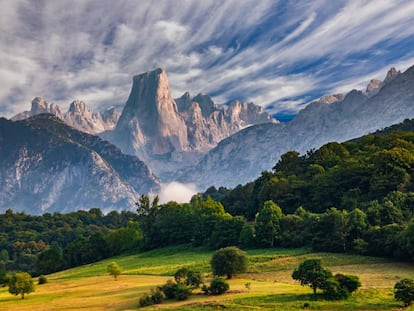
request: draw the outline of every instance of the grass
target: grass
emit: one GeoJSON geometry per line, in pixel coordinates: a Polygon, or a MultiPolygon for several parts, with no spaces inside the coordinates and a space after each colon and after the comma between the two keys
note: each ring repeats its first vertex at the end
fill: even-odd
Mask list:
{"type": "MultiPolygon", "coordinates": [[[[412,264],[396,262],[382,258],[328,253],[311,253],[310,249],[303,248],[299,249],[271,249],[247,251],[250,263],[248,272],[230,281],[230,292],[220,296],[205,296],[199,292],[182,302],[167,301],[160,305],[144,308],[142,310],[275,310],[401,310],[402,304],[393,299],[393,287],[396,281],[405,277],[414,278],[414,268],[412,264]],[[334,272],[358,275],[363,285],[353,296],[346,301],[337,302],[324,300],[313,296],[309,287],[302,287],[291,278],[292,270],[306,258],[321,258],[322,262],[334,272]],[[250,283],[250,290],[245,284],[250,283]]],[[[211,274],[209,263],[212,252],[204,249],[191,249],[184,246],[164,248],[136,254],[127,254],[92,264],[64,271],[47,276],[50,283],[36,286],[36,291],[26,296],[24,300],[9,294],[6,288],[0,288],[0,311],[48,310],[137,310],[139,297],[153,288],[166,282],[181,266],[204,272],[208,278],[211,274]],[[116,261],[124,270],[117,281],[107,274],[106,267],[112,261],[116,261]]],[[[413,306],[405,310],[414,310],[413,306]]]]}

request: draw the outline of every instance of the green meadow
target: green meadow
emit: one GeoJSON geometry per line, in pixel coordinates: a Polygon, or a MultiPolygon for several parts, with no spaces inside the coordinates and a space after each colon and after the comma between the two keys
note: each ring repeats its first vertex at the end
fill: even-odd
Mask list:
{"type": "MultiPolygon", "coordinates": [[[[29,310],[162,310],[315,310],[402,310],[402,303],[395,301],[393,297],[393,285],[402,278],[414,278],[414,265],[375,257],[327,253],[313,253],[308,249],[268,249],[247,251],[250,263],[248,272],[237,276],[229,281],[230,291],[222,296],[205,296],[198,290],[186,301],[165,301],[159,305],[143,308],[138,308],[138,298],[158,285],[162,285],[171,278],[177,269],[184,267],[203,272],[207,281],[211,277],[210,260],[213,252],[203,249],[197,249],[181,246],[164,248],[136,254],[127,254],[92,264],[48,275],[48,284],[36,285],[36,291],[27,295],[24,300],[9,294],[7,288],[0,288],[0,311],[29,310]],[[325,266],[335,273],[353,274],[359,276],[362,286],[347,301],[327,301],[313,295],[310,288],[301,286],[291,278],[292,270],[304,260],[311,258],[320,258],[325,266]],[[115,261],[124,269],[116,282],[106,271],[106,267],[111,261],[115,261]]],[[[414,310],[413,306],[404,310],[414,310]]]]}

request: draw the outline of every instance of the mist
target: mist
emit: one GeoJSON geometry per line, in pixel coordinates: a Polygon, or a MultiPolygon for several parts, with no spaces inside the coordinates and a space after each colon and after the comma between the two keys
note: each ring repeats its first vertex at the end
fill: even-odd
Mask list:
{"type": "Polygon", "coordinates": [[[173,182],[161,185],[161,190],[159,194],[160,203],[162,204],[170,201],[174,201],[178,203],[188,203],[193,195],[197,193],[198,191],[197,187],[193,184],[185,184],[177,182],[173,182]]]}

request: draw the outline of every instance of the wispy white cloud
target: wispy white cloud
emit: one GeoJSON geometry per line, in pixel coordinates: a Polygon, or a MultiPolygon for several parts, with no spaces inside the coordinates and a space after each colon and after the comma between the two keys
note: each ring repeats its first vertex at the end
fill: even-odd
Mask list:
{"type": "Polygon", "coordinates": [[[353,0],[282,1],[264,0],[192,1],[188,0],[132,1],[122,0],[48,1],[0,0],[0,85],[0,112],[8,117],[27,108],[33,96],[44,96],[47,100],[62,103],[81,97],[94,109],[126,101],[133,75],[160,67],[167,70],[173,94],[176,98],[188,90],[193,93],[203,92],[213,94],[216,103],[223,103],[234,99],[249,100],[266,107],[272,107],[271,111],[296,110],[323,90],[334,91],[353,86],[363,86],[371,79],[384,74],[391,65],[405,70],[414,61],[414,19],[414,2],[407,0],[396,1],[388,0],[369,1],[353,0]]]}

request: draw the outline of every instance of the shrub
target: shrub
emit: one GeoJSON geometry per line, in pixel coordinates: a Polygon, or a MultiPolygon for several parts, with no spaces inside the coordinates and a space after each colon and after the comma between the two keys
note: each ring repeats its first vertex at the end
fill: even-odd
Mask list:
{"type": "Polygon", "coordinates": [[[358,277],[353,275],[336,274],[335,276],[328,279],[325,283],[323,287],[325,297],[329,299],[335,300],[346,299],[351,295],[351,293],[358,289],[361,285],[358,277]]]}
{"type": "Polygon", "coordinates": [[[198,288],[199,286],[203,281],[203,277],[201,273],[190,270],[188,270],[185,268],[181,268],[175,273],[174,277],[177,284],[183,284],[188,286],[192,288],[198,288]]]}
{"type": "Polygon", "coordinates": [[[191,289],[187,286],[183,284],[178,284],[176,288],[175,294],[175,298],[178,300],[186,300],[191,294],[191,289]]]}
{"type": "Polygon", "coordinates": [[[168,299],[172,299],[175,298],[175,294],[177,290],[178,284],[174,283],[172,280],[168,280],[166,284],[164,284],[161,288],[163,292],[168,299]]]}
{"type": "Polygon", "coordinates": [[[148,306],[156,304],[160,304],[164,300],[164,296],[160,288],[156,288],[155,290],[151,290],[151,294],[146,294],[142,296],[139,300],[139,306],[142,307],[148,306]]]}
{"type": "Polygon", "coordinates": [[[178,270],[177,270],[176,274],[175,272],[174,278],[177,284],[187,284],[187,277],[189,272],[186,268],[182,268],[178,270]]]}
{"type": "Polygon", "coordinates": [[[39,276],[38,280],[38,284],[40,285],[45,284],[49,281],[47,279],[44,275],[40,275],[42,276],[39,276]]]}
{"type": "Polygon", "coordinates": [[[351,293],[357,290],[361,285],[361,283],[358,277],[353,275],[349,275],[337,274],[335,275],[335,279],[339,282],[340,286],[344,288],[350,293],[351,293]]]}
{"type": "Polygon", "coordinates": [[[153,304],[151,297],[151,295],[146,295],[142,296],[139,300],[139,306],[142,307],[149,306],[153,304]]]}
{"type": "Polygon", "coordinates": [[[237,247],[231,246],[233,247],[228,247],[222,248],[216,251],[212,256],[211,263],[214,275],[219,276],[227,276],[228,279],[231,279],[234,274],[242,273],[246,271],[248,266],[246,254],[237,247]]]}
{"type": "Polygon", "coordinates": [[[161,304],[165,297],[163,293],[159,287],[152,291],[151,298],[153,304],[161,304]]]}
{"type": "Polygon", "coordinates": [[[193,288],[198,288],[203,282],[203,276],[201,272],[188,271],[187,276],[187,285],[193,288]]]}
{"type": "Polygon", "coordinates": [[[397,282],[394,287],[394,296],[397,301],[403,301],[405,306],[409,306],[414,299],[414,280],[406,278],[397,282]]]}
{"type": "Polygon", "coordinates": [[[336,300],[347,299],[350,295],[349,291],[345,288],[341,286],[341,285],[336,278],[332,277],[325,281],[325,283],[323,287],[324,295],[327,299],[334,300],[336,300]]]}
{"type": "Polygon", "coordinates": [[[211,282],[209,287],[208,287],[205,285],[203,285],[202,290],[205,294],[218,295],[220,295],[224,293],[229,290],[229,285],[227,281],[223,278],[219,277],[214,277],[211,282]]]}

